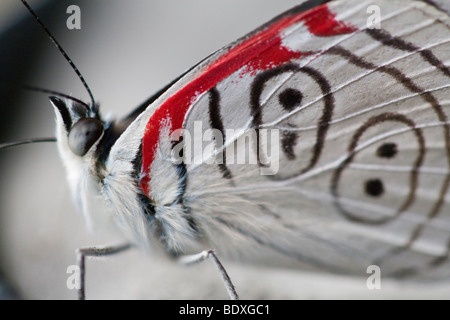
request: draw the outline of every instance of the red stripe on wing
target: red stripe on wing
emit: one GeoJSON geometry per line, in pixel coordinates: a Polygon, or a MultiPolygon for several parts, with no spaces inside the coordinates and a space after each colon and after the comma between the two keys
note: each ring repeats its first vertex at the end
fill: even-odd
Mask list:
{"type": "Polygon", "coordinates": [[[235,46],[221,56],[215,61],[205,68],[203,72],[173,95],[166,100],[154,113],[148,121],[142,143],[142,165],[140,185],[146,195],[149,195],[150,169],[156,154],[160,134],[164,124],[170,121],[170,133],[177,129],[181,129],[188,109],[198,96],[206,92],[235,72],[246,66],[243,72],[253,74],[257,71],[262,71],[279,66],[294,59],[300,58],[305,52],[295,52],[283,46],[280,32],[295,23],[302,21],[311,33],[317,36],[331,36],[354,32],[356,29],[342,22],[335,19],[335,15],[329,10],[326,4],[310,10],[297,14],[285,16],[271,25],[235,46]]]}
{"type": "Polygon", "coordinates": [[[336,19],[336,14],[330,11],[327,6],[319,6],[319,7],[311,9],[306,16],[302,18],[303,22],[307,26],[309,31],[316,36],[323,37],[340,35],[352,33],[358,30],[357,28],[348,24],[343,22],[336,19]]]}

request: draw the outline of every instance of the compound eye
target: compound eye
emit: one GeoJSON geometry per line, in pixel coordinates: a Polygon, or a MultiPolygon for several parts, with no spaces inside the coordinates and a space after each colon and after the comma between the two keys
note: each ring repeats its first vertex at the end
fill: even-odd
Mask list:
{"type": "Polygon", "coordinates": [[[68,140],[69,146],[73,153],[81,157],[85,155],[93,145],[101,136],[104,130],[102,123],[98,119],[92,118],[83,118],[78,121],[71,129],[68,136],[68,140]]]}

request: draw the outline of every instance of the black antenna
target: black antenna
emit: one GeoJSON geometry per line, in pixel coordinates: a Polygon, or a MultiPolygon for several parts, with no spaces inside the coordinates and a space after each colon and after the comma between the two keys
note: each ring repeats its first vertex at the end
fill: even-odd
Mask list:
{"type": "Polygon", "coordinates": [[[45,93],[51,94],[57,96],[69,99],[82,105],[88,109],[86,110],[90,110],[90,107],[84,102],[83,101],[63,93],[56,91],[28,85],[23,85],[24,89],[29,90],[45,93]]]}
{"type": "Polygon", "coordinates": [[[34,143],[43,142],[56,142],[57,140],[58,139],[51,137],[47,137],[49,138],[35,138],[19,140],[12,142],[0,144],[0,149],[1,149],[18,146],[21,145],[34,143]]]}
{"type": "Polygon", "coordinates": [[[87,91],[90,97],[92,104],[92,108],[95,113],[96,111],[96,104],[92,93],[84,78],[78,69],[72,61],[68,55],[57,41],[50,32],[37,15],[28,4],[25,0],[21,0],[22,2],[32,15],[49,37],[54,44],[59,50],[70,65],[72,68],[76,73],[79,78],[87,91]]]}

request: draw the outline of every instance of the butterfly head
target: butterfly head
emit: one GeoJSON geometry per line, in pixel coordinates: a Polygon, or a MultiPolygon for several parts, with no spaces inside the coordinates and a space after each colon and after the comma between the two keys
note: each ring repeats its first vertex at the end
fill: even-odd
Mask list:
{"type": "Polygon", "coordinates": [[[68,181],[71,189],[74,200],[82,214],[87,216],[86,196],[91,195],[95,195],[99,190],[99,184],[104,160],[103,153],[106,138],[111,130],[111,122],[103,121],[98,113],[98,108],[90,106],[74,99],[63,98],[52,96],[50,100],[55,109],[56,119],[56,133],[58,150],[67,172],[68,181]]]}
{"type": "Polygon", "coordinates": [[[85,105],[69,100],[64,100],[54,96],[49,98],[55,108],[58,134],[58,142],[61,144],[65,144],[65,148],[72,153],[74,157],[82,158],[91,155],[95,149],[104,134],[105,130],[104,124],[100,119],[98,113],[85,105]]]}

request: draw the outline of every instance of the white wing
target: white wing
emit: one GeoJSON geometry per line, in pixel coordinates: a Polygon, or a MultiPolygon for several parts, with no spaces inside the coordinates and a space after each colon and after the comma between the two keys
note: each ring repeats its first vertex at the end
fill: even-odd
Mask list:
{"type": "MultiPolygon", "coordinates": [[[[449,276],[450,208],[448,191],[450,180],[450,126],[449,122],[450,72],[450,18],[445,12],[421,1],[332,1],[326,5],[339,29],[342,23],[355,29],[351,32],[338,32],[325,36],[316,30],[314,36],[305,18],[293,23],[280,34],[281,45],[290,51],[303,53],[280,65],[261,67],[261,57],[253,59],[204,92],[200,92],[192,102],[184,120],[185,140],[200,126],[202,135],[209,129],[217,129],[224,134],[224,148],[204,153],[201,164],[185,158],[186,179],[182,194],[184,206],[195,225],[200,246],[212,247],[224,254],[352,274],[363,274],[370,264],[379,264],[385,275],[422,275],[426,277],[449,276]],[[280,169],[273,175],[262,175],[262,163],[269,159],[265,151],[278,147],[280,169]],[[381,14],[380,29],[367,29],[368,6],[377,5],[381,14]],[[230,151],[251,157],[259,144],[257,163],[237,164],[230,151]],[[263,129],[279,129],[279,140],[265,142],[263,129]],[[236,141],[243,141],[246,135],[251,142],[250,152],[244,151],[244,143],[235,148],[236,141]],[[221,159],[220,150],[227,154],[223,164],[206,164],[204,160],[221,159]]],[[[131,165],[140,147],[146,124],[157,109],[235,45],[224,49],[199,66],[171,88],[134,122],[111,151],[110,171],[120,171],[121,147],[137,151],[123,162],[131,165]]],[[[170,145],[167,132],[159,135],[159,149],[151,167],[150,197],[157,207],[162,206],[160,217],[171,212],[169,203],[176,196],[179,176],[170,170],[170,145]]],[[[190,250],[182,242],[194,238],[194,232],[178,236],[185,226],[179,220],[180,226],[166,231],[165,237],[172,237],[181,249],[190,250]]],[[[216,139],[208,143],[216,146],[223,142],[216,139]]],[[[171,126],[169,113],[167,128],[171,126]]]]}

